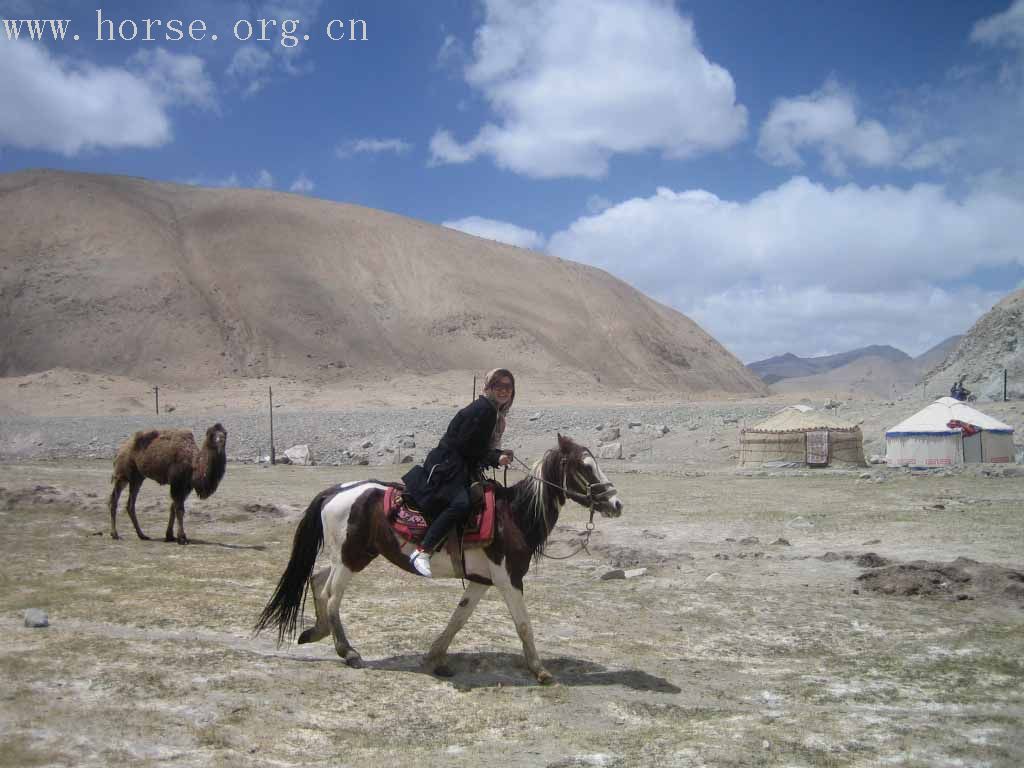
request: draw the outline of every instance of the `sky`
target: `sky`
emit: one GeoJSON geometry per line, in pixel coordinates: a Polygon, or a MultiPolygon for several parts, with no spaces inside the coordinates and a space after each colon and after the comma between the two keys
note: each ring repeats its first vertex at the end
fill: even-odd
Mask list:
{"type": "Polygon", "coordinates": [[[915,356],[970,325],[1006,293],[1024,285],[1024,1],[792,0],[776,3],[728,0],[331,0],[76,2],[0,0],[0,173],[40,167],[135,176],[196,185],[262,188],[378,208],[599,267],[693,319],[745,362],[788,352],[806,356],[836,353],[871,344],[892,344],[915,356]],[[25,20],[66,19],[63,40],[48,21],[35,41],[25,20]]]}

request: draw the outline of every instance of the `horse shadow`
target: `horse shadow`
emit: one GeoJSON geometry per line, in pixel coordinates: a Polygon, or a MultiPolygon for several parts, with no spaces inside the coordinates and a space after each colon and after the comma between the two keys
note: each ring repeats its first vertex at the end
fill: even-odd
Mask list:
{"type": "MultiPolygon", "coordinates": [[[[423,666],[423,656],[406,654],[375,660],[364,660],[365,668],[384,671],[414,672],[449,681],[458,690],[471,690],[480,688],[536,686],[538,682],[527,669],[520,655],[497,652],[449,654],[447,664],[454,674],[450,677],[439,676],[423,666]]],[[[556,677],[556,682],[564,686],[620,686],[639,691],[680,694],[682,689],[664,679],[639,670],[610,670],[596,662],[563,656],[544,659],[544,667],[556,677]]]]}

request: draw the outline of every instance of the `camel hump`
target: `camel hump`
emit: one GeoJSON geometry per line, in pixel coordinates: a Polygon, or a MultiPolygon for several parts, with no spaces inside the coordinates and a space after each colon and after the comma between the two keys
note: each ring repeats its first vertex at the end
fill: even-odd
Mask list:
{"type": "Polygon", "coordinates": [[[160,430],[137,431],[133,437],[132,450],[144,450],[155,440],[160,436],[160,430]]]}
{"type": "Polygon", "coordinates": [[[136,433],[131,442],[132,451],[145,451],[147,446],[160,436],[160,429],[148,429],[136,433]]]}

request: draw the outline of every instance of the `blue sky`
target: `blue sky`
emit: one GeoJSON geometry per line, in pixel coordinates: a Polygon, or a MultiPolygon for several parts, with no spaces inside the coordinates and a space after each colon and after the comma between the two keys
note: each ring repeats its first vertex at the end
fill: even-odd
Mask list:
{"type": "Polygon", "coordinates": [[[0,172],[39,167],[121,174],[212,186],[264,187],[384,209],[599,266],[696,320],[745,362],[779,353],[826,354],[874,343],[891,343],[915,355],[967,326],[1024,280],[1024,2],[765,2],[630,0],[438,0],[434,2],[275,0],[268,2],[39,2],[0,0],[0,19],[70,19],[64,41],[12,41],[0,30],[0,172]],[[136,40],[97,40],[97,7],[116,30],[126,18],[140,27],[136,40]],[[205,22],[205,40],[165,40],[170,19],[205,22]],[[334,18],[334,37],[360,18],[367,39],[330,41],[326,26],[334,18]],[[285,19],[297,20],[297,45],[287,46],[280,30],[285,19]],[[239,42],[232,31],[240,19],[254,24],[253,40],[239,42]],[[151,41],[142,40],[145,18],[159,19],[151,41]],[[259,42],[259,18],[278,21],[259,42]]]}

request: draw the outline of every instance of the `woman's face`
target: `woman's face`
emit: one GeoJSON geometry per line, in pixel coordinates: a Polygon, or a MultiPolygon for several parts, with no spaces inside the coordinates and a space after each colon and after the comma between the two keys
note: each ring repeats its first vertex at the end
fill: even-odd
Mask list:
{"type": "Polygon", "coordinates": [[[497,403],[501,406],[508,404],[512,398],[513,390],[513,385],[511,380],[503,376],[494,381],[488,391],[492,394],[497,403]]]}

